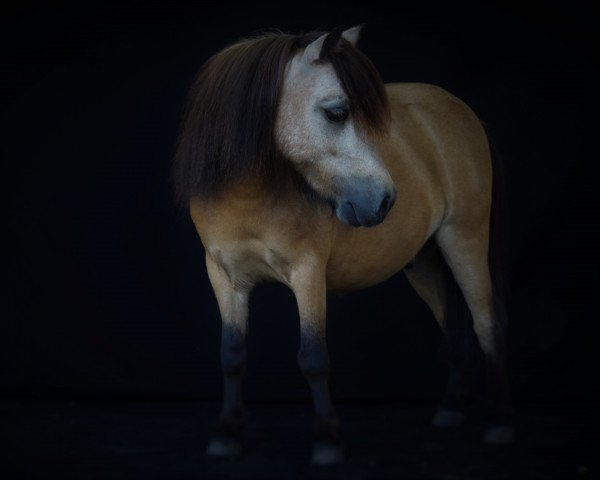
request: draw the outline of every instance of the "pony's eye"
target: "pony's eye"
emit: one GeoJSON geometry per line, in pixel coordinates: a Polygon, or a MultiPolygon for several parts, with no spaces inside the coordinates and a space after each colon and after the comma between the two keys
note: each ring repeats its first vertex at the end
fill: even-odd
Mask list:
{"type": "Polygon", "coordinates": [[[329,121],[337,123],[345,121],[349,117],[349,113],[348,109],[344,108],[337,108],[333,109],[325,109],[326,116],[329,121]]]}

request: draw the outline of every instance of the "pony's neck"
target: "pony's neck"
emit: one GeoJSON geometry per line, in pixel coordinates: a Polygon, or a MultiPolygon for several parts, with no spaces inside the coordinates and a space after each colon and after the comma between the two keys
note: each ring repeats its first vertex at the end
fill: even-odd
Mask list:
{"type": "Polygon", "coordinates": [[[222,188],[220,192],[210,199],[209,202],[226,203],[242,210],[247,210],[277,206],[277,208],[287,205],[297,206],[303,204],[305,208],[314,209],[329,209],[329,202],[324,199],[309,186],[302,176],[290,166],[278,173],[277,181],[258,174],[248,175],[232,182],[222,188]]]}

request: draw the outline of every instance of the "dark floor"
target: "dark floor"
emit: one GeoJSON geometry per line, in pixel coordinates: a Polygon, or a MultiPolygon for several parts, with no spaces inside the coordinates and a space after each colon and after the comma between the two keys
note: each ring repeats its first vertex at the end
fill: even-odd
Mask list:
{"type": "Polygon", "coordinates": [[[249,405],[245,453],[240,459],[226,460],[205,457],[204,450],[218,411],[218,405],[213,403],[114,403],[18,402],[0,402],[2,441],[0,479],[162,479],[249,478],[262,479],[327,478],[359,479],[366,478],[397,479],[539,479],[598,478],[598,458],[593,445],[599,444],[592,419],[595,407],[592,403],[548,404],[520,404],[517,411],[518,442],[510,447],[488,447],[480,442],[480,427],[477,420],[471,420],[465,427],[446,430],[433,429],[427,425],[435,406],[429,403],[339,404],[348,461],[342,466],[318,469],[309,466],[311,414],[310,406],[305,404],[249,405]]]}

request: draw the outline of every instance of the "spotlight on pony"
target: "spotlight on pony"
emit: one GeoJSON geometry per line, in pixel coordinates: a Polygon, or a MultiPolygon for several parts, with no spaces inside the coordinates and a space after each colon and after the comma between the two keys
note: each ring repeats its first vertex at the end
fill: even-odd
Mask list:
{"type": "Polygon", "coordinates": [[[494,444],[512,443],[514,437],[505,353],[506,318],[502,304],[502,281],[493,268],[499,246],[495,236],[500,200],[500,164],[491,158],[487,137],[480,121],[466,104],[438,86],[414,83],[383,83],[371,61],[356,47],[363,27],[300,34],[270,33],[239,41],[215,54],[201,68],[191,89],[173,169],[177,199],[188,209],[205,250],[207,271],[219,305],[222,322],[221,361],[224,378],[224,394],[217,434],[208,442],[208,455],[229,456],[241,453],[244,419],[241,380],[246,364],[246,342],[249,294],[258,283],[271,280],[287,285],[296,297],[300,321],[300,346],[297,359],[312,394],[315,416],[312,462],[322,466],[344,461],[339,422],[327,385],[330,367],[325,335],[327,292],[351,292],[377,284],[402,271],[447,335],[450,373],[447,392],[431,423],[441,429],[464,422],[464,407],[474,391],[464,339],[472,336],[485,361],[489,424],[482,433],[483,442],[494,444]]]}

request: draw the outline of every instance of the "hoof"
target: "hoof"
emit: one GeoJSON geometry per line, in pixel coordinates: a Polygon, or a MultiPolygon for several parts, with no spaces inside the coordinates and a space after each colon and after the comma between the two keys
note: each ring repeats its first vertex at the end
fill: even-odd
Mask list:
{"type": "Polygon", "coordinates": [[[229,456],[238,456],[241,452],[241,447],[240,443],[236,440],[232,438],[217,437],[212,439],[209,444],[206,451],[207,455],[224,457],[229,456]]]}
{"type": "Polygon", "coordinates": [[[431,426],[442,428],[452,427],[460,425],[464,422],[465,416],[463,412],[454,410],[440,409],[436,413],[432,419],[431,426]]]}
{"type": "Polygon", "coordinates": [[[319,442],[314,444],[311,461],[312,465],[323,466],[328,466],[342,463],[344,459],[343,451],[340,445],[328,442],[319,442]]]}
{"type": "Polygon", "coordinates": [[[498,425],[489,428],[484,432],[483,441],[485,444],[494,445],[504,445],[513,443],[515,441],[516,435],[514,427],[507,425],[498,425]]]}

